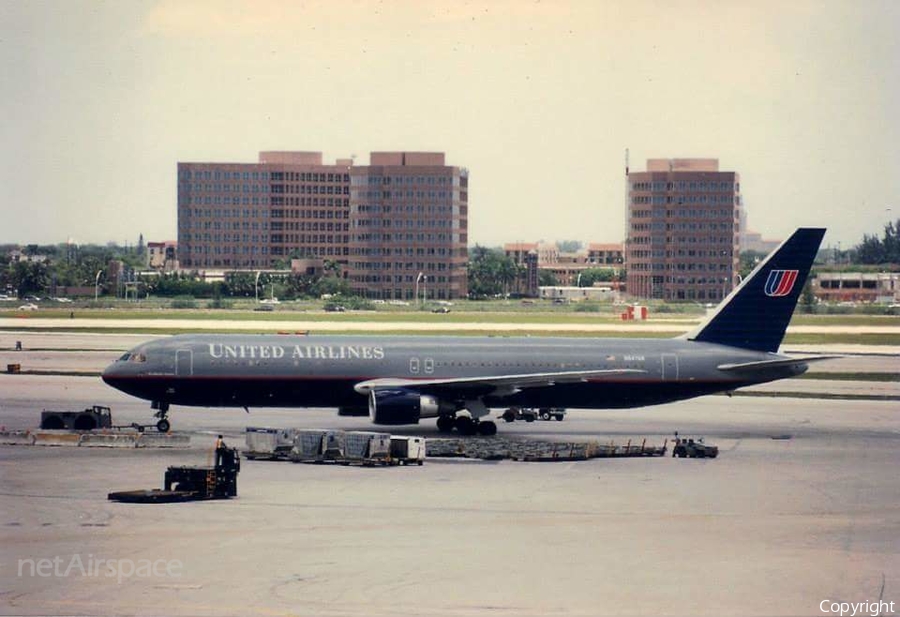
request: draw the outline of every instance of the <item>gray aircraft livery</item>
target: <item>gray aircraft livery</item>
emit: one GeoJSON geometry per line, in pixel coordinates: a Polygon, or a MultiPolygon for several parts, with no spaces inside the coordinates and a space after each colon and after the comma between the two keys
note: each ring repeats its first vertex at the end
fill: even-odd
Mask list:
{"type": "Polygon", "coordinates": [[[489,419],[489,407],[627,408],[671,402],[799,375],[813,358],[790,358],[777,353],[825,230],[802,227],[760,264],[696,330],[673,339],[537,338],[446,337],[436,336],[181,335],[141,344],[104,370],[103,381],[117,389],[152,402],[162,431],[170,429],[166,415],[170,405],[221,407],[335,407],[348,414],[369,415],[373,423],[388,425],[417,424],[422,418],[436,418],[439,430],[488,435],[496,433],[496,424],[489,419]]]}

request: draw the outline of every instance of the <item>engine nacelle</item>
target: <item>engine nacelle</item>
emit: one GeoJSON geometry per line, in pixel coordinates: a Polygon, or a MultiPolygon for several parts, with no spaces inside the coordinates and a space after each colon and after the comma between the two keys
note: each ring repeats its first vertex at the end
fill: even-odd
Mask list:
{"type": "Polygon", "coordinates": [[[439,407],[439,402],[435,397],[428,395],[423,395],[413,391],[402,389],[373,389],[369,395],[369,417],[374,424],[387,425],[394,425],[417,424],[420,418],[434,417],[438,415],[439,407]]]}

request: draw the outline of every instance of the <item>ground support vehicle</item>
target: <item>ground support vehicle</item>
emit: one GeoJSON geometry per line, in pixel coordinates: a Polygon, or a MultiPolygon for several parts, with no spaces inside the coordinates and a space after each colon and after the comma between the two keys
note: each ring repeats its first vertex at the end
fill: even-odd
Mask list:
{"type": "Polygon", "coordinates": [[[237,476],[240,470],[240,456],[237,448],[221,448],[216,451],[216,465],[212,467],[184,466],[172,466],[167,469],[164,480],[164,490],[157,489],[113,492],[108,494],[108,500],[130,503],[164,503],[219,499],[225,499],[237,496],[237,476]]]}
{"type": "Polygon", "coordinates": [[[673,449],[673,457],[684,458],[716,458],[718,455],[718,447],[713,445],[705,444],[702,438],[695,440],[692,438],[676,438],[675,445],[673,449]]]}
{"type": "Polygon", "coordinates": [[[541,408],[537,409],[512,407],[505,410],[500,417],[507,422],[513,422],[517,420],[523,420],[527,422],[532,422],[537,419],[546,420],[554,419],[558,421],[563,421],[567,411],[563,408],[541,408]]]}
{"type": "Polygon", "coordinates": [[[391,462],[395,464],[402,465],[414,464],[423,465],[426,455],[426,440],[422,437],[400,436],[391,436],[390,443],[390,454],[391,462]]]}
{"type": "Polygon", "coordinates": [[[67,430],[86,431],[101,428],[113,428],[110,408],[106,406],[95,405],[90,408],[80,411],[58,411],[46,410],[42,411],[40,428],[46,430],[67,430]]]}

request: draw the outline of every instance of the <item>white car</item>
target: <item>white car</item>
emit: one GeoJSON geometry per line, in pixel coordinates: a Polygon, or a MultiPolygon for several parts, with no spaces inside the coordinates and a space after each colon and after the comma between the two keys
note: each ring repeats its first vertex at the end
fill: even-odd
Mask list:
{"type": "Polygon", "coordinates": [[[38,306],[32,303],[27,303],[29,304],[25,304],[18,307],[18,310],[23,311],[31,311],[38,310],[38,306]]]}
{"type": "Polygon", "coordinates": [[[59,303],[72,303],[73,301],[69,298],[61,297],[54,298],[54,300],[59,303]]]}

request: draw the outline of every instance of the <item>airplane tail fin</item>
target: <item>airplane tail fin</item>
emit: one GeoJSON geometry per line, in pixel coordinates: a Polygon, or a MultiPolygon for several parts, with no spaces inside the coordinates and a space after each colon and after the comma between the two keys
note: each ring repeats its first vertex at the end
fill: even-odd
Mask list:
{"type": "Polygon", "coordinates": [[[825,232],[822,228],[799,228],[762,262],[752,272],[718,307],[711,317],[684,338],[691,340],[720,344],[758,351],[776,352],[782,341],[787,327],[825,232]]]}

